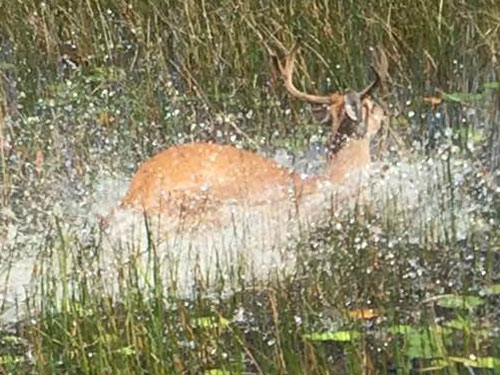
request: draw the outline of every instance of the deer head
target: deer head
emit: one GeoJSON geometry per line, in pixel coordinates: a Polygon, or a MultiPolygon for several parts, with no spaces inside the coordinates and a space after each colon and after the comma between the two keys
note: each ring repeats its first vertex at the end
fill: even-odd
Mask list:
{"type": "Polygon", "coordinates": [[[300,100],[316,105],[320,105],[327,108],[327,116],[322,122],[328,121],[331,125],[330,148],[333,153],[348,139],[353,138],[361,138],[375,134],[380,126],[380,121],[373,121],[372,114],[382,116],[378,113],[381,110],[368,96],[381,80],[378,70],[372,67],[376,75],[375,80],[362,90],[358,91],[350,90],[345,93],[334,93],[327,95],[321,95],[305,93],[296,88],[293,82],[293,72],[297,52],[300,46],[300,42],[297,42],[285,59],[284,67],[276,56],[272,56],[273,63],[281,75],[286,89],[294,97],[300,100]]]}

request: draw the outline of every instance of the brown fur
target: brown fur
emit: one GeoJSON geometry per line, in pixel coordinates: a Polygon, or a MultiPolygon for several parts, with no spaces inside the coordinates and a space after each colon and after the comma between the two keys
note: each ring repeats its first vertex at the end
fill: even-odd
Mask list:
{"type": "Polygon", "coordinates": [[[299,203],[303,196],[316,191],[318,182],[326,180],[335,183],[341,182],[349,172],[362,168],[370,163],[369,143],[372,136],[377,132],[385,118],[384,110],[365,95],[375,86],[376,81],[359,93],[352,91],[346,94],[335,93],[327,96],[310,95],[301,92],[293,86],[292,75],[296,46],[288,57],[284,68],[276,59],[275,63],[280,70],[287,89],[293,96],[312,103],[321,104],[327,103],[332,123],[331,149],[329,153],[327,167],[317,176],[304,179],[298,173],[255,153],[238,149],[232,146],[203,143],[193,143],[173,147],[161,152],[144,163],[133,177],[128,193],[120,204],[120,208],[170,216],[198,217],[207,212],[213,211],[227,203],[242,203],[250,205],[258,205],[292,198],[299,203]]]}

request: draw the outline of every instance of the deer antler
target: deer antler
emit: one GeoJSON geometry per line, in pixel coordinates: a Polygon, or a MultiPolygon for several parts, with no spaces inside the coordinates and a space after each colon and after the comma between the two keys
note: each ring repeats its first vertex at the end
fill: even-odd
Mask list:
{"type": "Polygon", "coordinates": [[[296,54],[300,46],[300,40],[298,40],[292,49],[287,55],[285,59],[285,66],[283,67],[280,62],[276,56],[272,56],[272,61],[276,68],[280,73],[284,81],[285,88],[288,90],[291,95],[300,100],[305,101],[309,103],[316,104],[331,104],[332,100],[331,96],[324,96],[309,94],[301,91],[296,88],[293,83],[293,72],[296,54]]]}
{"type": "Polygon", "coordinates": [[[378,83],[383,85],[388,76],[388,63],[387,56],[383,48],[379,45],[373,50],[372,55],[373,62],[371,67],[374,72],[376,76],[375,80],[371,84],[361,91],[359,93],[360,97],[362,98],[371,92],[371,91],[378,83]]]}
{"type": "Polygon", "coordinates": [[[374,66],[372,66],[372,70],[373,70],[376,76],[376,77],[373,82],[370,83],[367,87],[362,90],[358,92],[359,97],[362,99],[372,91],[377,85],[381,80],[381,78],[378,71],[377,70],[374,66]]]}

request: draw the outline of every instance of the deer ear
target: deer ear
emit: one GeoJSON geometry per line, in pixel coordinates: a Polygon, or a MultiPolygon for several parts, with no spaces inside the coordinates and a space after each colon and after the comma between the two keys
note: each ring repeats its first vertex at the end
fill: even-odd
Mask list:
{"type": "Polygon", "coordinates": [[[349,119],[353,121],[358,122],[361,120],[361,108],[360,97],[356,93],[352,92],[345,95],[345,112],[349,119]]]}

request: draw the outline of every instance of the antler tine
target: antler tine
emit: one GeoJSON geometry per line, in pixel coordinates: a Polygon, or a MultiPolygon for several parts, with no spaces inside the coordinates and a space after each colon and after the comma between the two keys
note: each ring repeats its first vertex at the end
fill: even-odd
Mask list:
{"type": "Polygon", "coordinates": [[[389,76],[388,72],[389,66],[387,55],[384,49],[381,45],[378,45],[374,51],[373,50],[374,62],[377,70],[383,84],[386,81],[389,76]]]}
{"type": "Polygon", "coordinates": [[[293,47],[287,55],[285,59],[285,75],[288,76],[292,77],[295,61],[296,56],[297,52],[300,48],[301,41],[299,38],[295,43],[293,47]]]}
{"type": "Polygon", "coordinates": [[[385,80],[388,75],[388,62],[387,57],[382,47],[379,44],[373,52],[373,62],[371,67],[374,72],[376,76],[375,80],[359,93],[360,97],[362,98],[371,92],[377,84],[383,84],[385,80]]]}
{"type": "Polygon", "coordinates": [[[376,68],[372,65],[371,67],[374,72],[376,76],[376,77],[368,86],[358,93],[361,98],[363,98],[372,91],[377,84],[381,81],[381,77],[380,77],[379,73],[376,68]]]}
{"type": "Polygon", "coordinates": [[[277,73],[281,79],[283,76],[283,68],[277,56],[273,54],[270,57],[272,65],[276,72],[273,71],[273,74],[277,73]]]}
{"type": "Polygon", "coordinates": [[[285,66],[284,68],[275,56],[272,57],[275,65],[281,73],[284,83],[285,87],[289,92],[293,96],[298,99],[314,104],[331,104],[331,96],[324,96],[309,94],[301,91],[296,88],[293,83],[293,72],[296,54],[300,47],[300,40],[298,40],[292,49],[287,55],[285,59],[285,66]]]}

